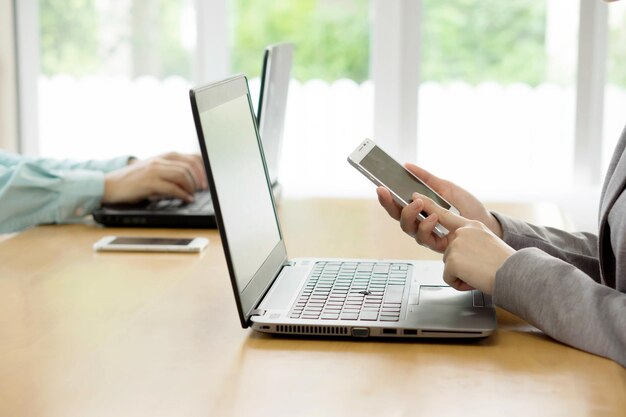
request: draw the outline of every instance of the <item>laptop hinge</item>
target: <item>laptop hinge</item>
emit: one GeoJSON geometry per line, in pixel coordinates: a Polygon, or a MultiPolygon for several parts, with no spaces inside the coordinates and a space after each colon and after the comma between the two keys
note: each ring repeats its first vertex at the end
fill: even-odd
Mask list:
{"type": "Polygon", "coordinates": [[[262,309],[255,309],[251,311],[249,315],[251,316],[249,317],[256,316],[263,316],[266,312],[266,310],[262,309]]]}

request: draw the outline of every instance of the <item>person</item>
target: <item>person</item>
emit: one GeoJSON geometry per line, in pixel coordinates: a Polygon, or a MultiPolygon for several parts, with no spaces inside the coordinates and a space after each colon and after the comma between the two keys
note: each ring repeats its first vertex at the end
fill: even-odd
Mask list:
{"type": "Polygon", "coordinates": [[[132,203],[147,198],[171,196],[191,203],[195,191],[208,188],[201,156],[176,153],[172,152],[144,160],[126,156],[105,160],[91,160],[82,162],[29,157],[0,150],[0,233],[11,233],[37,224],[58,223],[68,223],[80,221],[102,203],[132,203]]]}
{"type": "Polygon", "coordinates": [[[381,187],[377,188],[378,199],[389,215],[399,221],[403,231],[412,237],[420,244],[443,254],[445,282],[460,291],[476,289],[493,296],[494,304],[511,312],[526,320],[553,338],[574,347],[612,359],[626,367],[626,127],[617,144],[602,190],[599,218],[599,233],[570,233],[553,228],[536,226],[489,210],[472,194],[452,182],[439,178],[414,164],[406,164],[406,168],[421,179],[460,211],[460,216],[444,209],[425,196],[415,193],[413,201],[404,208],[395,203],[387,189],[381,187]],[[439,237],[432,232],[438,222],[451,232],[445,237],[439,237]],[[422,210],[429,215],[419,223],[417,216],[422,210]]]}

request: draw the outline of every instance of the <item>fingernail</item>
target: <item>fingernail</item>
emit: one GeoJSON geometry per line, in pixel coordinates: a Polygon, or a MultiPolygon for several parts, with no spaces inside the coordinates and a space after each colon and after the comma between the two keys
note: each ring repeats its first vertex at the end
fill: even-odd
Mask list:
{"type": "Polygon", "coordinates": [[[419,196],[420,195],[416,192],[415,191],[412,195],[413,200],[416,200],[419,196]]]}

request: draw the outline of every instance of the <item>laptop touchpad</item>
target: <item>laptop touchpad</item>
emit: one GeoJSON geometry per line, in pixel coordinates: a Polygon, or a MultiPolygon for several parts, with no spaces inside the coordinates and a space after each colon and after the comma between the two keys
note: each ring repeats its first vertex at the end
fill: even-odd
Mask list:
{"type": "Polygon", "coordinates": [[[306,279],[310,271],[309,267],[294,267],[284,267],[275,283],[266,297],[258,307],[266,310],[284,310],[289,309],[294,298],[298,295],[297,291],[306,279]]]}
{"type": "Polygon", "coordinates": [[[471,307],[473,303],[472,291],[458,291],[451,287],[445,286],[428,286],[422,285],[420,287],[419,300],[418,302],[421,306],[430,304],[443,305],[467,306],[471,307]]]}

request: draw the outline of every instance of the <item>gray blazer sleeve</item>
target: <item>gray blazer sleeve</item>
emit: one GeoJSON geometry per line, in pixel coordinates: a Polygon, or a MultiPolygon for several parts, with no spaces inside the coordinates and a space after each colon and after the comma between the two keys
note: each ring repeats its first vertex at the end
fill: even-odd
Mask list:
{"type": "Polygon", "coordinates": [[[532,247],[539,248],[544,252],[575,266],[597,282],[600,282],[601,277],[598,252],[598,237],[594,234],[584,232],[572,233],[553,228],[537,226],[493,212],[492,214],[497,218],[503,228],[503,240],[516,250],[532,247]]]}
{"type": "Polygon", "coordinates": [[[495,304],[523,318],[555,339],[580,349],[615,360],[626,367],[626,294],[596,282],[579,269],[556,257],[536,248],[526,248],[518,251],[507,260],[497,272],[494,288],[493,299],[495,304]]]}

